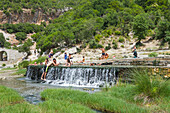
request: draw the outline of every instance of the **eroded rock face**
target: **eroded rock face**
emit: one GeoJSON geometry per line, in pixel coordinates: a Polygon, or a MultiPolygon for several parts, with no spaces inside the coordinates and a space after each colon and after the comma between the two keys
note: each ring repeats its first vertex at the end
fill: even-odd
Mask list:
{"type": "Polygon", "coordinates": [[[44,21],[48,23],[49,21],[49,19],[54,19],[58,17],[65,12],[71,9],[72,8],[67,8],[66,6],[66,8],[62,10],[60,9],[56,10],[52,10],[52,13],[51,14],[45,13],[40,9],[38,9],[33,13],[32,14],[31,9],[23,9],[23,13],[10,13],[7,17],[7,15],[2,12],[4,11],[0,11],[0,24],[8,23],[12,24],[21,23],[26,23],[26,22],[39,24],[44,21]]]}

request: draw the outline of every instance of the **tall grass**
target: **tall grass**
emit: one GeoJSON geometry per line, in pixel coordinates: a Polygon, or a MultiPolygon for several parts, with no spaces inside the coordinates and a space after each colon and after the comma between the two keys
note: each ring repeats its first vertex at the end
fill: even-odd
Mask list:
{"type": "Polygon", "coordinates": [[[169,85],[169,81],[165,80],[160,77],[160,75],[150,75],[148,71],[149,70],[138,71],[136,70],[133,72],[133,76],[135,81],[136,87],[136,91],[138,94],[142,94],[143,95],[148,97],[146,98],[154,98],[162,96],[168,96],[170,93],[169,85]]]}
{"type": "Polygon", "coordinates": [[[87,107],[82,105],[73,103],[68,101],[58,100],[49,100],[45,102],[40,104],[41,105],[39,105],[43,112],[44,113],[56,113],[54,112],[63,113],[95,113],[94,111],[87,107]]]}
{"type": "Polygon", "coordinates": [[[136,104],[129,103],[121,99],[114,97],[105,96],[95,93],[97,94],[90,94],[85,92],[77,91],[79,90],[63,89],[47,89],[41,93],[42,98],[44,98],[46,100],[52,100],[50,99],[56,100],[67,101],[71,102],[75,104],[81,104],[90,107],[94,109],[111,112],[118,112],[127,113],[144,112],[148,112],[148,110],[136,105],[136,104]]]}
{"type": "Polygon", "coordinates": [[[19,69],[14,73],[11,75],[19,75],[23,74],[24,75],[26,73],[27,69],[23,68],[25,69],[19,69]]]}
{"type": "Polygon", "coordinates": [[[6,107],[4,106],[18,103],[22,103],[24,99],[15,91],[11,89],[7,88],[3,86],[0,86],[0,109],[2,107],[6,107]]]}

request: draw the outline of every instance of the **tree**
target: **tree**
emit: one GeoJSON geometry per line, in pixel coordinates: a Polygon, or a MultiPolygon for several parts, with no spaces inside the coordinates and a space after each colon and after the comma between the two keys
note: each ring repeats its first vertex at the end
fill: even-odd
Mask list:
{"type": "Polygon", "coordinates": [[[170,45],[170,22],[168,20],[164,19],[163,19],[161,20],[160,20],[158,24],[156,29],[155,30],[156,35],[155,33],[155,35],[157,39],[162,40],[162,45],[164,42],[168,42],[170,45]]]}
{"type": "Polygon", "coordinates": [[[0,47],[4,47],[4,45],[6,41],[4,36],[3,33],[0,33],[0,47]]]}
{"type": "Polygon", "coordinates": [[[30,48],[33,44],[32,40],[30,39],[28,39],[23,45],[18,48],[18,51],[21,52],[26,52],[28,56],[30,53],[30,48]]]}
{"type": "Polygon", "coordinates": [[[144,13],[142,14],[137,15],[134,19],[133,26],[134,35],[138,38],[139,44],[141,40],[144,39],[145,39],[146,35],[148,34],[148,30],[151,28],[152,24],[153,24],[148,15],[149,14],[144,13]]]}
{"type": "Polygon", "coordinates": [[[15,34],[17,40],[25,40],[26,38],[26,33],[22,32],[19,32],[15,34]]]}

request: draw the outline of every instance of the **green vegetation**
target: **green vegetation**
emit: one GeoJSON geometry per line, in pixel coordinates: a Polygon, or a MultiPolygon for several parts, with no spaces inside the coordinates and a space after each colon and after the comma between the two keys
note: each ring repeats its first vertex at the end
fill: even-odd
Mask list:
{"type": "Polygon", "coordinates": [[[113,44],[113,48],[116,49],[118,48],[118,44],[114,39],[112,43],[113,44]]]}
{"type": "Polygon", "coordinates": [[[27,69],[23,68],[25,69],[19,69],[14,73],[12,74],[15,75],[22,75],[26,74],[27,69]]]}
{"type": "Polygon", "coordinates": [[[37,106],[29,104],[30,103],[25,102],[25,100],[15,91],[11,89],[7,88],[3,86],[0,86],[0,97],[1,95],[0,102],[0,112],[3,113],[36,113],[41,113],[42,111],[46,113],[53,113],[57,111],[57,112],[62,113],[66,113],[70,112],[75,113],[92,113],[95,111],[93,111],[89,108],[81,105],[79,104],[74,104],[70,102],[57,100],[53,100],[47,101],[37,106]]]}
{"type": "Polygon", "coordinates": [[[39,57],[38,59],[31,61],[27,61],[25,60],[19,63],[18,66],[20,70],[21,68],[21,70],[18,71],[21,71],[22,74],[22,70],[24,68],[27,68],[29,66],[27,65],[34,64],[36,62],[38,64],[42,63],[43,62],[44,62],[47,57],[39,57]]]}
{"type": "Polygon", "coordinates": [[[12,68],[8,67],[10,68],[4,68],[1,70],[13,70],[18,69],[16,67],[12,68]]]}
{"type": "Polygon", "coordinates": [[[125,40],[123,37],[119,37],[119,40],[118,41],[122,43],[126,41],[125,40]]]}
{"type": "Polygon", "coordinates": [[[47,89],[41,92],[41,97],[46,101],[37,105],[31,105],[24,101],[24,99],[15,91],[11,89],[7,88],[3,86],[0,86],[0,94],[2,98],[0,98],[0,112],[5,113],[9,112],[10,113],[14,111],[19,112],[29,113],[30,111],[36,113],[45,112],[52,113],[56,112],[63,113],[71,112],[76,113],[82,112],[83,113],[92,113],[94,112],[91,108],[103,111],[111,112],[132,113],[136,113],[141,112],[139,113],[162,112],[169,112],[170,108],[170,83],[167,79],[162,77],[158,71],[156,75],[151,71],[146,70],[142,71],[140,70],[136,70],[131,74],[134,79],[133,84],[126,83],[126,84],[122,83],[116,85],[112,87],[106,86],[106,88],[102,91],[90,94],[90,93],[77,90],[67,89],[47,89]]]}
{"type": "Polygon", "coordinates": [[[0,33],[0,47],[4,47],[4,45],[6,41],[4,36],[3,33],[0,33]]]}
{"type": "Polygon", "coordinates": [[[31,63],[28,61],[23,61],[19,63],[18,66],[20,68],[27,68],[27,66],[31,63]]]}
{"type": "Polygon", "coordinates": [[[135,71],[133,74],[134,79],[135,81],[136,86],[137,84],[135,91],[137,93],[142,95],[140,96],[144,96],[142,97],[146,99],[151,99],[159,97],[165,97],[169,95],[170,94],[170,90],[168,88],[169,86],[167,85],[170,85],[168,81],[165,80],[159,75],[158,74],[153,76],[149,75],[148,70],[143,70],[145,71],[135,71]]]}
{"type": "MultiPolygon", "coordinates": [[[[68,47],[77,44],[88,43],[90,48],[99,48],[103,46],[97,43],[104,37],[107,38],[113,34],[117,35],[121,35],[127,39],[129,32],[133,31],[135,36],[138,40],[137,44],[142,45],[140,41],[149,35],[153,35],[156,39],[159,39],[162,43],[166,42],[170,43],[170,20],[169,15],[170,13],[169,8],[170,2],[167,0],[130,0],[132,1],[124,0],[108,0],[104,1],[98,0],[57,0],[59,1],[50,0],[46,1],[42,0],[35,1],[35,0],[1,0],[0,3],[0,9],[3,10],[6,15],[10,15],[10,13],[22,13],[22,8],[29,9],[33,10],[30,12],[35,13],[39,9],[45,14],[52,15],[56,13],[58,9],[62,9],[68,7],[72,7],[72,10],[67,11],[62,15],[55,19],[50,21],[50,22],[47,26],[45,22],[40,23],[42,25],[36,25],[27,23],[11,24],[7,24],[1,25],[1,28],[11,33],[23,32],[27,34],[35,32],[36,33],[32,37],[37,43],[37,49],[40,48],[43,52],[49,49],[57,47],[68,47]]],[[[113,48],[118,48],[115,43],[113,48]]]]}
{"type": "Polygon", "coordinates": [[[47,89],[42,92],[41,95],[48,103],[58,101],[64,101],[70,102],[74,104],[77,104],[89,107],[94,109],[111,112],[123,112],[128,113],[136,112],[134,113],[141,112],[139,113],[145,112],[143,113],[157,112],[159,111],[164,112],[168,112],[170,107],[170,95],[169,97],[170,91],[170,83],[166,79],[161,77],[160,74],[154,75],[156,74],[151,73],[147,70],[142,71],[140,70],[136,70],[132,73],[134,80],[134,85],[126,83],[127,84],[119,84],[116,86],[109,88],[106,89],[100,92],[90,94],[86,92],[82,92],[77,90],[65,89],[47,89]]]}
{"type": "Polygon", "coordinates": [[[51,100],[45,102],[39,105],[42,109],[43,112],[48,113],[55,113],[56,111],[60,113],[95,113],[94,111],[87,107],[82,105],[73,103],[68,101],[59,100],[55,100],[51,99],[51,100]]]}
{"type": "Polygon", "coordinates": [[[94,49],[98,48],[102,48],[104,47],[100,44],[97,44],[99,43],[94,40],[93,40],[89,42],[89,48],[94,49]]]}
{"type": "Polygon", "coordinates": [[[0,28],[8,32],[9,33],[15,33],[20,32],[28,34],[31,33],[36,32],[36,33],[44,30],[44,26],[41,24],[42,25],[38,25],[27,23],[12,24],[6,23],[7,24],[2,24],[4,25],[0,28]]]}
{"type": "Polygon", "coordinates": [[[47,101],[51,99],[55,100],[59,100],[68,101],[73,103],[80,104],[91,107],[92,108],[104,111],[104,110],[114,112],[140,112],[146,112],[148,111],[142,108],[143,107],[138,107],[137,105],[129,103],[125,103],[127,102],[123,100],[118,98],[106,96],[102,95],[105,94],[104,92],[100,94],[94,93],[96,94],[91,94],[84,92],[82,92],[77,90],[73,90],[67,89],[69,90],[63,89],[47,89],[41,93],[42,98],[46,98],[44,99],[47,100],[47,101]],[[122,109],[123,108],[125,109],[122,109]]]}
{"type": "Polygon", "coordinates": [[[26,52],[29,56],[30,52],[30,48],[33,44],[32,40],[30,39],[28,39],[23,45],[17,48],[19,52],[26,52]]]}
{"type": "Polygon", "coordinates": [[[39,57],[38,59],[34,60],[31,62],[30,63],[30,64],[34,64],[36,62],[38,64],[44,62],[47,57],[39,57]]]}
{"type": "Polygon", "coordinates": [[[147,56],[152,57],[157,57],[158,55],[158,53],[154,52],[151,53],[147,56]]]}
{"type": "Polygon", "coordinates": [[[17,32],[15,35],[17,40],[25,40],[26,38],[26,33],[22,32],[17,32]]]}
{"type": "Polygon", "coordinates": [[[3,34],[4,33],[0,33],[0,47],[5,47],[9,48],[11,44],[5,40],[5,38],[3,34]]]}
{"type": "Polygon", "coordinates": [[[3,67],[7,66],[5,65],[7,64],[2,64],[3,67]]]}

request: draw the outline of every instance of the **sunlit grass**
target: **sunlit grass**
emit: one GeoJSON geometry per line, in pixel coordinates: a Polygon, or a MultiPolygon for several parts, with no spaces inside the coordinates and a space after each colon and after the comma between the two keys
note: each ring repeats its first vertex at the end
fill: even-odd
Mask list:
{"type": "Polygon", "coordinates": [[[39,105],[43,112],[46,113],[54,113],[56,112],[61,113],[95,113],[94,111],[87,107],[82,105],[73,103],[68,101],[58,100],[49,100],[45,102],[40,104],[41,105],[39,105]]]}
{"type": "Polygon", "coordinates": [[[18,68],[16,68],[3,68],[0,70],[14,70],[18,68]]]}
{"type": "Polygon", "coordinates": [[[19,75],[23,74],[24,75],[26,73],[27,69],[23,68],[24,69],[19,69],[14,73],[12,74],[15,75],[19,75]]]}
{"type": "Polygon", "coordinates": [[[117,112],[123,112],[125,113],[130,112],[128,113],[137,112],[150,112],[146,109],[148,108],[143,108],[132,103],[127,102],[120,98],[112,97],[107,96],[96,93],[94,94],[90,94],[85,92],[77,91],[79,90],[63,89],[47,89],[41,93],[42,98],[46,99],[44,100],[49,100],[51,99],[67,101],[72,102],[77,104],[81,104],[92,108],[95,109],[104,111],[117,112]]]}

